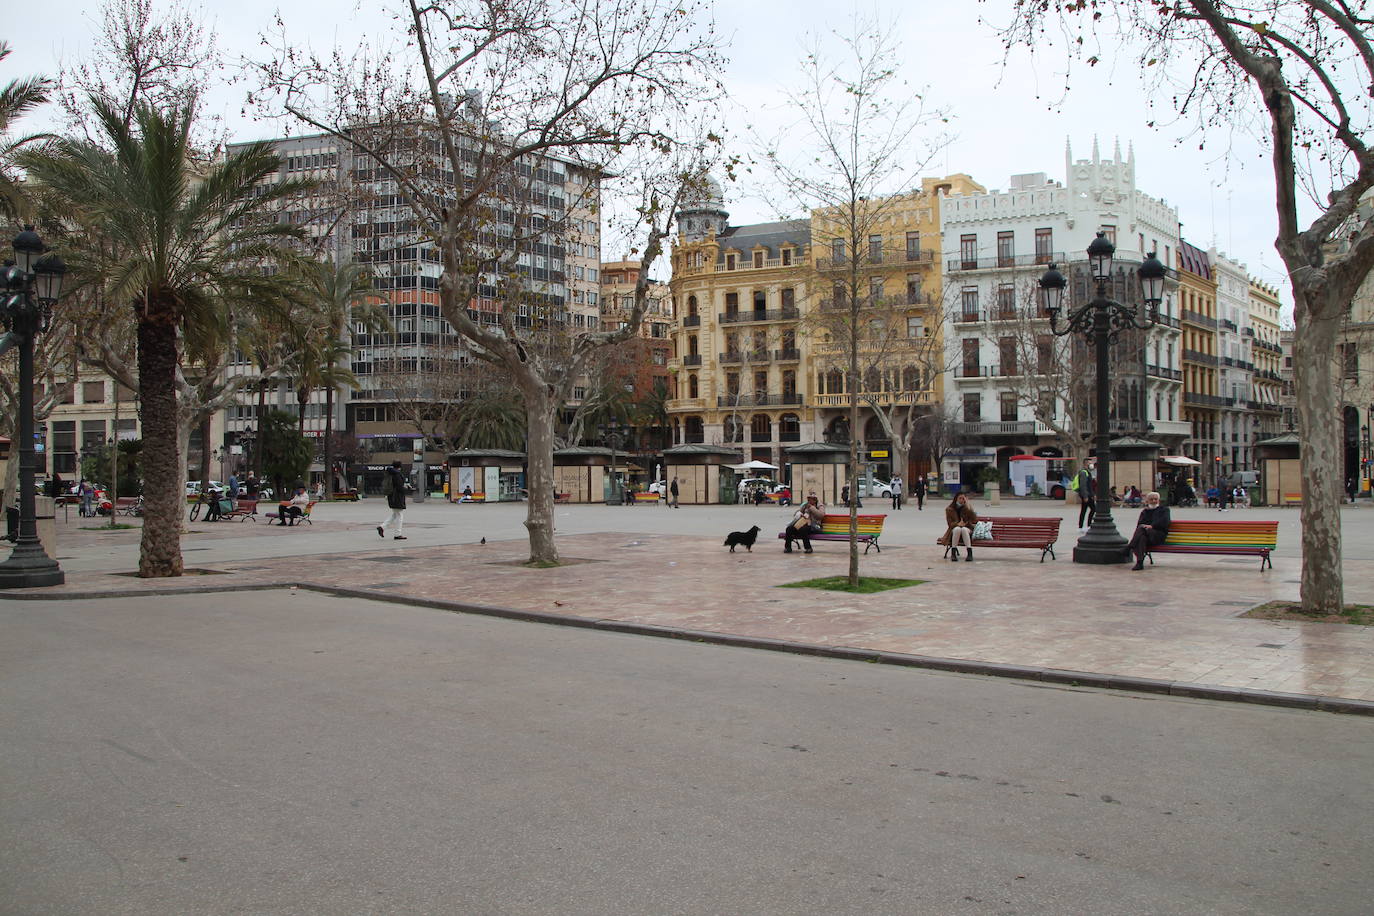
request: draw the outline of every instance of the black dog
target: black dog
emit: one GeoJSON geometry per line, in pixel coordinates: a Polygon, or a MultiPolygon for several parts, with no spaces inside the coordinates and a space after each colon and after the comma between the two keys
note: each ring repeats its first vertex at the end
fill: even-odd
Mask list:
{"type": "Polygon", "coordinates": [[[726,538],[723,545],[730,547],[730,552],[735,552],[735,546],[740,545],[745,546],[747,551],[752,552],[752,548],[760,531],[759,526],[754,526],[746,531],[729,533],[726,538]]]}

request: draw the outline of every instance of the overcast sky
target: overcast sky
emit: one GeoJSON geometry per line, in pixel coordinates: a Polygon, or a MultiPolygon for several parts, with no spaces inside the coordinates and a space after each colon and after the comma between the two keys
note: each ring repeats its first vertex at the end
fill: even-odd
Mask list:
{"type": "MultiPolygon", "coordinates": [[[[1179,208],[1185,239],[1204,249],[1212,245],[1245,264],[1252,275],[1282,289],[1285,302],[1290,302],[1281,262],[1273,248],[1276,226],[1270,166],[1257,141],[1242,132],[1210,133],[1202,151],[1196,134],[1181,140],[1189,125],[1149,128],[1145,89],[1128,52],[1091,70],[1077,66],[1074,88],[1063,95],[1063,55],[1055,49],[1034,58],[1019,50],[1003,70],[1003,51],[993,26],[1005,18],[1009,0],[890,0],[859,5],[865,14],[889,24],[901,41],[905,79],[926,91],[931,104],[949,109],[954,140],[925,174],[966,173],[990,189],[1005,189],[1012,174],[1044,171],[1051,179],[1065,180],[1064,148],[1071,141],[1076,159],[1088,156],[1095,136],[1108,156],[1115,142],[1135,146],[1138,188],[1179,208]]],[[[780,91],[795,80],[803,50],[814,35],[847,30],[854,7],[831,0],[738,0],[714,3],[717,26],[727,43],[726,85],[734,101],[728,121],[739,154],[751,153],[750,125],[768,135],[787,120],[780,91]]],[[[4,35],[15,51],[0,67],[0,81],[31,73],[56,75],[61,62],[77,59],[88,45],[99,5],[94,0],[31,8],[36,15],[8,15],[4,35]]],[[[320,51],[390,27],[390,18],[376,2],[297,0],[282,9],[288,32],[320,51]]],[[[229,55],[261,56],[257,39],[279,6],[278,0],[207,0],[199,5],[229,55]]],[[[776,215],[758,192],[761,172],[726,186],[727,207],[735,224],[773,219],[776,215]]],[[[277,125],[254,123],[239,115],[246,83],[219,91],[211,102],[226,118],[237,140],[278,134],[277,125]]],[[[40,116],[21,124],[21,130],[48,126],[40,116]]]]}

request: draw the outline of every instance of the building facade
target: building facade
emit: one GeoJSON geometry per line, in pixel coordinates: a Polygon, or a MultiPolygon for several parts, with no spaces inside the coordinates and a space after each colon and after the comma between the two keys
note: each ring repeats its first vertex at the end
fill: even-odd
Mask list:
{"type": "Polygon", "coordinates": [[[1236,471],[1257,469],[1252,452],[1259,414],[1251,406],[1254,399],[1253,329],[1250,322],[1250,280],[1244,265],[1233,260],[1213,247],[1207,252],[1217,284],[1217,331],[1216,344],[1219,405],[1218,445],[1222,475],[1229,475],[1236,471]]]}
{"type": "Polygon", "coordinates": [[[1183,335],[1184,417],[1191,428],[1182,452],[1200,464],[1198,482],[1215,483],[1220,455],[1219,431],[1221,398],[1218,392],[1219,387],[1216,304],[1217,284],[1207,252],[1183,240],[1180,245],[1177,263],[1179,278],[1180,315],[1183,335]]]}
{"type": "MultiPolygon", "coordinates": [[[[1066,147],[1065,182],[1051,180],[1042,172],[1012,176],[1008,189],[951,195],[941,209],[948,329],[945,338],[953,379],[946,389],[946,412],[958,420],[953,429],[966,465],[995,464],[1005,477],[1010,456],[1030,453],[1055,458],[1069,452],[1063,433],[1083,434],[1094,428],[1089,415],[1078,415],[1076,427],[1066,416],[1085,395],[1068,386],[1095,378],[1090,354],[1056,345],[1037,295],[1039,279],[1053,262],[1070,278],[1066,310],[1088,302],[1093,294],[1085,274],[1086,248],[1100,230],[1115,244],[1113,296],[1124,301],[1139,301],[1134,269],[1153,251],[1168,266],[1179,245],[1177,210],[1136,189],[1134,153],[1103,158],[1095,142],[1090,158],[1076,160],[1066,147]]],[[[1188,430],[1181,412],[1181,372],[1178,313],[1172,288],[1160,308],[1161,321],[1148,331],[1123,334],[1113,349],[1113,432],[1147,436],[1170,447],[1182,441],[1188,430]]]]}

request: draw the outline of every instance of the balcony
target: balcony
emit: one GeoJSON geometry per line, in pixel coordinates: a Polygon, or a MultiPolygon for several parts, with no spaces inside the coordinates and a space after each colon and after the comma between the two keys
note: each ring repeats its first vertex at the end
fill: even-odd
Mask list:
{"type": "Polygon", "coordinates": [[[795,307],[769,310],[753,310],[733,312],[719,313],[718,320],[720,324],[730,324],[788,320],[798,320],[799,312],[795,307]]]}
{"type": "Polygon", "coordinates": [[[682,365],[685,367],[700,367],[702,364],[702,358],[701,354],[689,354],[682,357],[682,365]]]}
{"type": "Polygon", "coordinates": [[[1220,319],[1219,323],[1220,327],[1234,332],[1238,330],[1237,324],[1227,319],[1220,319]]]}
{"type": "Polygon", "coordinates": [[[770,354],[767,349],[747,351],[731,351],[723,352],[718,355],[718,361],[721,365],[746,363],[753,364],[768,362],[770,354]]]}
{"type": "Polygon", "coordinates": [[[1247,327],[1242,330],[1242,335],[1248,337],[1254,337],[1255,335],[1254,329],[1251,327],[1247,327]]]}
{"type": "Polygon", "coordinates": [[[688,315],[683,317],[682,322],[682,327],[699,327],[701,323],[701,316],[699,315],[688,315]]]}
{"type": "Polygon", "coordinates": [[[953,424],[955,435],[974,436],[1032,436],[1036,434],[1036,423],[1032,421],[980,421],[978,422],[962,422],[953,424]]]}
{"type": "Polygon", "coordinates": [[[1053,253],[1033,254],[973,259],[960,258],[947,260],[947,270],[951,272],[1041,266],[1046,266],[1051,263],[1066,264],[1064,253],[1053,253]]]}
{"type": "Polygon", "coordinates": [[[973,379],[990,378],[1006,376],[1017,376],[1021,374],[1018,370],[1018,366],[1009,364],[1004,368],[999,365],[971,365],[965,364],[954,368],[953,372],[955,379],[973,379]]]}
{"type": "Polygon", "coordinates": [[[1183,321],[1211,329],[1215,330],[1217,327],[1217,321],[1213,318],[1192,310],[1186,309],[1181,309],[1181,316],[1183,321]]]}
{"type": "Polygon", "coordinates": [[[1183,378],[1181,370],[1173,369],[1157,366],[1147,364],[1145,373],[1149,376],[1179,381],[1183,378]]]}
{"type": "MultiPolygon", "coordinates": [[[[875,404],[880,407],[899,406],[928,404],[933,403],[933,391],[885,391],[884,392],[864,393],[860,395],[860,404],[875,404]]],[[[817,408],[840,408],[849,406],[851,396],[847,393],[814,395],[810,399],[810,406],[817,408]]]]}
{"type": "Polygon", "coordinates": [[[1186,405],[1214,408],[1226,406],[1228,399],[1213,395],[1190,392],[1184,391],[1183,400],[1186,405]]]}
{"type": "Polygon", "coordinates": [[[681,398],[679,399],[670,399],[665,401],[665,409],[670,412],[681,411],[694,410],[698,411],[706,409],[706,398],[681,398]]]}
{"type": "Polygon", "coordinates": [[[797,348],[786,348],[773,351],[773,359],[779,362],[796,361],[800,361],[800,350],[797,348]]]}
{"type": "Polygon", "coordinates": [[[800,393],[768,394],[761,394],[726,396],[717,398],[717,408],[801,406],[804,396],[800,393]]]}
{"type": "Polygon", "coordinates": [[[973,310],[964,310],[954,314],[952,318],[953,323],[958,324],[966,324],[984,321],[985,317],[981,311],[973,310]]]}
{"type": "Polygon", "coordinates": [[[1184,349],[1182,354],[1184,361],[1205,365],[1215,366],[1219,364],[1216,356],[1198,351],[1188,349],[1184,349]]]}

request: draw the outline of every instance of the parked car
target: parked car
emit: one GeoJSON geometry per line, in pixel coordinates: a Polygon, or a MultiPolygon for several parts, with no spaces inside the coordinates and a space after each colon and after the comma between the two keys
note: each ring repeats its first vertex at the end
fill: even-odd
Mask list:
{"type": "Polygon", "coordinates": [[[648,491],[653,494],[661,496],[665,495],[668,491],[668,486],[666,481],[662,480],[658,480],[649,484],[648,491]]]}
{"type": "Polygon", "coordinates": [[[878,478],[874,478],[870,481],[868,481],[860,488],[864,491],[862,495],[868,497],[873,497],[890,498],[892,494],[891,484],[890,480],[883,480],[878,478]]]}
{"type": "MultiPolygon", "coordinates": [[[[192,480],[186,482],[186,490],[185,495],[189,497],[198,495],[200,492],[201,480],[192,480]]],[[[225,491],[227,486],[224,482],[210,479],[209,484],[210,488],[214,490],[225,491]]]]}

